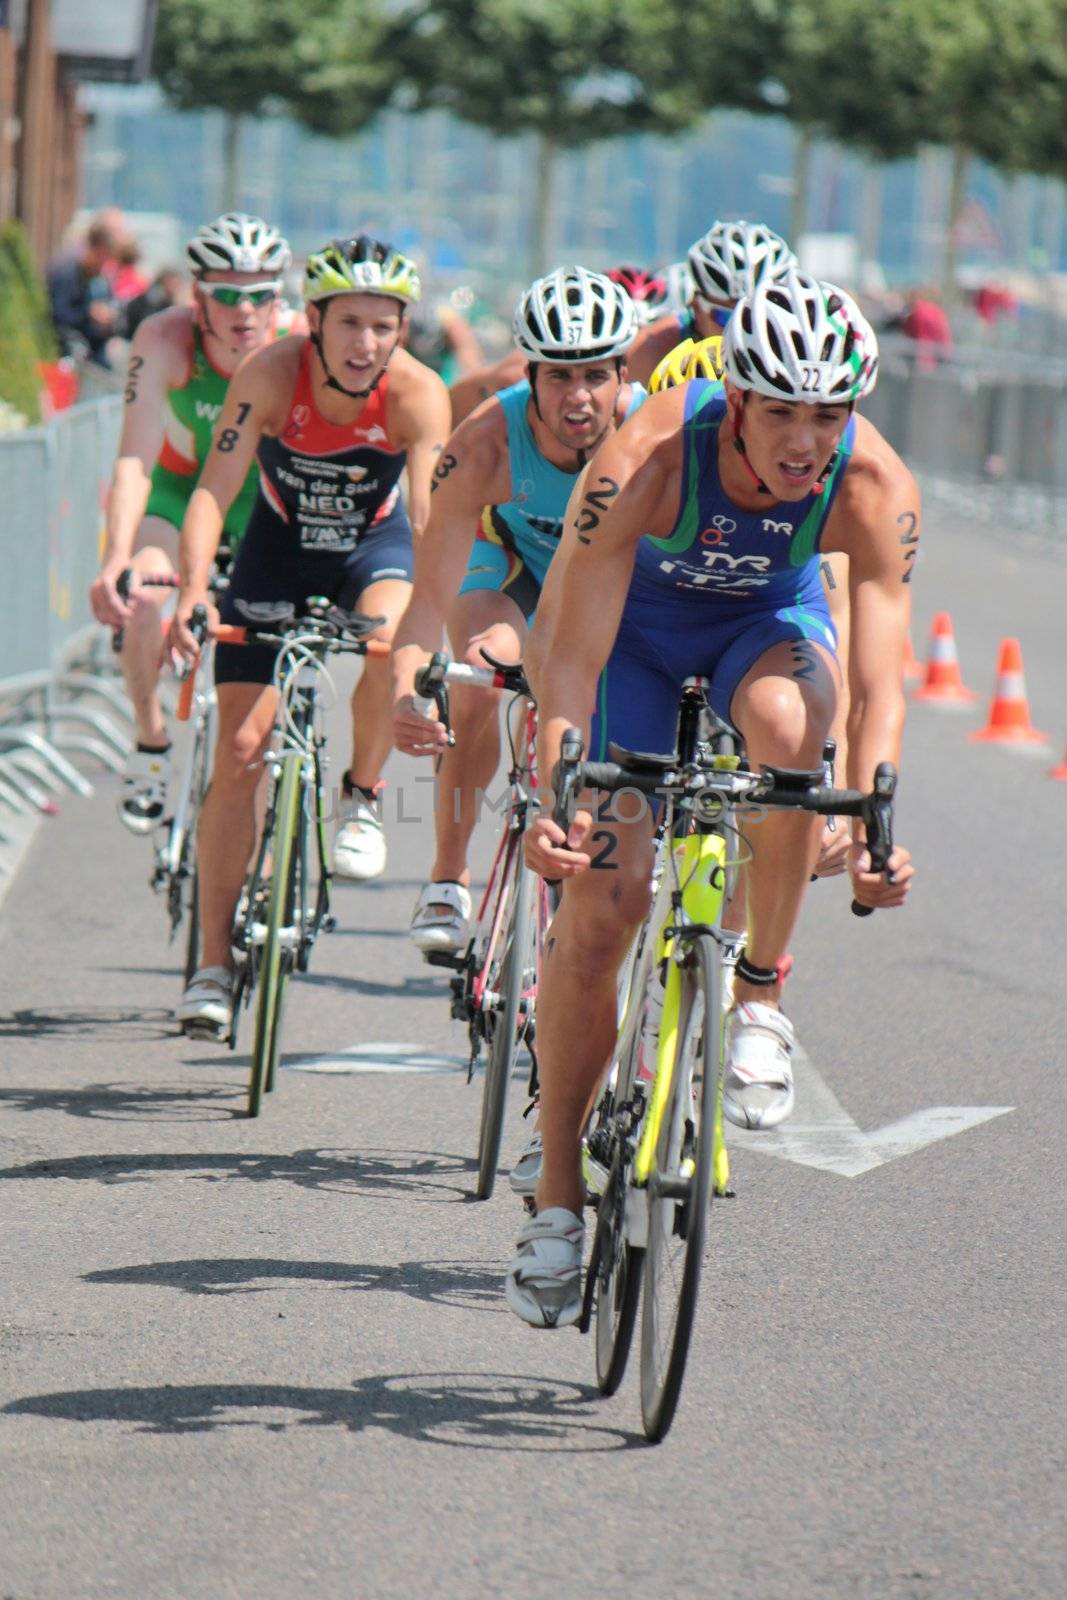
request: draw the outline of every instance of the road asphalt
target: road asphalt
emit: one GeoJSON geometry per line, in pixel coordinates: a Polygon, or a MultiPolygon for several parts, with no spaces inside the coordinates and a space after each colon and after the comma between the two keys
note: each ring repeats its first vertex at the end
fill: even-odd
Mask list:
{"type": "MultiPolygon", "coordinates": [[[[1045,777],[1067,743],[1063,620],[1067,559],[1055,548],[942,518],[929,529],[914,587],[919,650],[937,609],[952,612],[964,675],[984,697],[971,711],[915,706],[908,721],[898,831],[919,864],[907,910],[854,921],[843,880],[814,886],[798,936],[787,1006],[817,1078],[866,1134],[932,1107],[1011,1107],[990,1120],[851,1177],[798,1164],[743,1138],[732,1152],[737,1199],[714,1204],[698,1323],[677,1421],[661,1447],[643,1442],[635,1367],[611,1401],[597,1395],[590,1339],[531,1331],[505,1310],[500,1283],[521,1214],[503,1179],[488,1204],[472,1200],[479,1089],[465,1084],[462,1030],[448,1020],[444,976],[423,966],[405,930],[429,857],[428,794],[413,763],[394,757],[386,806],[391,861],[380,882],[339,889],[337,932],[319,942],[311,973],[291,988],[279,1086],[255,1122],[242,1116],[250,1026],[234,1054],[176,1035],[177,957],[147,883],[150,851],[115,820],[116,779],[94,772],[97,794],[43,820],[0,909],[0,1260],[0,1600],[326,1600],[724,1593],[753,1600],[1060,1600],[1067,1591],[1064,1266],[1067,1081],[1063,1011],[1066,786],[1045,777]],[[967,742],[991,692],[999,638],[1022,640],[1034,721],[1054,742],[1037,755],[967,742]]],[[[522,1144],[522,1083],[514,1083],[503,1165],[522,1144]]]]}

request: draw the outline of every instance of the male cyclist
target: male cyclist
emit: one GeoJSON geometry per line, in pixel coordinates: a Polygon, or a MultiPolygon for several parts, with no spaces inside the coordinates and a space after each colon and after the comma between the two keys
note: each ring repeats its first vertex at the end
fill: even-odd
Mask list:
{"type": "Polygon", "coordinates": [[[393,643],[396,747],[411,753],[442,752],[435,801],[436,854],[429,880],[418,897],[411,925],[412,940],[423,952],[459,950],[465,944],[471,907],[467,850],[480,797],[491,783],[499,761],[498,692],[470,687],[456,688],[449,699],[457,743],[448,750],[442,724],[417,712],[412,697],[415,673],[437,646],[445,623],[456,658],[483,666],[482,647],[501,660],[518,661],[546,574],[558,545],[564,512],[577,474],[593,450],[639,405],[645,393],[626,382],[626,354],[636,333],[634,306],[627,293],[606,277],[574,266],[535,281],[521,298],[513,320],[516,345],[525,358],[528,377],[483,404],[455,431],[437,468],[432,513],[417,558],[414,589],[393,643]]]}
{"type": "MultiPolygon", "coordinates": [[[[206,603],[208,576],[227,510],[257,457],[261,486],[220,612],[224,622],[241,622],[237,601],[289,601],[300,612],[309,596],[321,595],[387,621],[377,636],[387,640],[410,595],[413,532],[420,534],[428,514],[432,470],[448,432],[448,392],[438,376],[397,346],[406,309],[419,297],[419,279],[413,263],[390,246],[365,235],[329,245],[307,259],[304,290],[310,332],[262,351],[244,365],[228,392],[212,450],[182,528],[182,587],[171,636],[176,648],[189,657],[197,653],[187,625],[194,605],[206,603]],[[407,465],[410,520],[399,497],[399,478],[407,465]]],[[[214,656],[220,728],[211,787],[202,811],[199,836],[203,964],[186,991],[178,1014],[189,1032],[227,1031],[232,1013],[230,927],[254,841],[254,796],[275,713],[274,649],[219,645],[214,656]]],[[[377,797],[380,773],[392,744],[389,661],[368,658],[353,697],[354,755],[343,780],[341,823],[334,850],[334,871],[354,879],[374,878],[384,870],[386,849],[377,797]]]]}
{"type": "MultiPolygon", "coordinates": [[[[900,682],[911,595],[907,585],[918,537],[920,497],[910,472],[870,424],[854,415],[854,400],[870,387],[877,355],[873,332],[833,288],[796,272],[762,284],[738,304],[725,332],[725,387],[697,381],[652,397],[626,429],[607,440],[593,459],[577,517],[569,518],[526,657],[540,710],[541,771],[550,772],[566,727],[580,727],[593,759],[605,756],[610,739],[649,753],[673,750],[679,685],[690,672],[708,677],[713,706],[741,732],[751,763],[817,769],[839,689],[833,636],[819,581],[819,551],[840,550],[849,555],[852,624],[849,784],[868,789],[878,761],[898,759],[905,706],[900,682]]],[[[535,1219],[523,1230],[505,1288],[510,1308],[534,1326],[564,1326],[579,1315],[582,1230],[581,1132],[615,1039],[617,969],[649,902],[651,818],[624,823],[580,809],[566,836],[545,810],[526,835],[529,864],[565,885],[543,971],[537,1016],[544,1156],[535,1219]]],[[[778,963],[797,918],[817,847],[816,819],[781,812],[762,820],[748,872],[748,939],[737,965],[723,1109],[740,1126],[772,1128],[793,1108],[792,1028],[780,1009],[778,963]]],[[[885,876],[873,875],[858,824],[849,865],[855,897],[871,907],[902,904],[913,876],[908,851],[897,848],[885,876]]]]}
{"type": "MultiPolygon", "coordinates": [[[[162,819],[165,810],[170,739],[157,692],[162,644],[161,612],[170,594],[166,589],[135,589],[127,602],[117,594],[116,579],[129,566],[138,577],[168,575],[175,569],[182,519],[205,462],[231,377],[243,358],[296,326],[296,319],[281,306],[282,277],[291,259],[289,248],[275,228],[258,218],[232,212],[201,227],[186,249],[194,281],[193,305],[166,309],[143,320],[131,345],[126,384],[123,428],[106,509],[107,542],[101,569],[89,592],[96,619],[123,631],[122,664],[136,720],[136,746],[127,763],[119,806],[121,819],[133,832],[146,834],[162,819]]],[[[232,502],[223,530],[228,544],[236,548],[254,502],[257,476],[253,468],[232,502]]]]}
{"type": "Polygon", "coordinates": [[[702,340],[721,333],[736,302],[766,280],[781,277],[797,264],[786,242],[763,225],[744,221],[718,222],[691,247],[687,260],[693,291],[686,313],[682,316],[666,315],[646,327],[635,343],[630,362],[631,371],[636,380],[646,384],[658,363],[683,339],[702,340]]]}
{"type": "MultiPolygon", "coordinates": [[[[477,368],[452,383],[450,388],[453,428],[458,427],[483,401],[521,381],[526,374],[527,358],[522,348],[515,348],[495,364],[477,368]]],[[[644,329],[653,322],[666,302],[667,286],[664,280],[639,268],[623,266],[608,270],[603,276],[624,288],[633,302],[637,326],[644,329]]]]}

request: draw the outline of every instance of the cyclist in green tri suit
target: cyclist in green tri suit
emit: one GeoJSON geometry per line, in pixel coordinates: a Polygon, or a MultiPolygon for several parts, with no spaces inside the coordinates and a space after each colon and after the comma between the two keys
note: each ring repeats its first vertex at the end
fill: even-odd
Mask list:
{"type": "MultiPolygon", "coordinates": [[[[206,457],[231,378],[244,358],[284,332],[306,330],[305,321],[281,307],[282,275],[291,261],[289,246],[276,229],[260,219],[233,212],[201,227],[186,249],[196,284],[192,306],[169,308],[143,320],[132,343],[127,375],[123,429],[106,507],[106,541],[101,569],[89,592],[93,611],[99,622],[124,630],[122,664],[136,720],[136,746],[128,759],[119,806],[121,819],[134,833],[149,833],[165,816],[170,739],[157,691],[163,636],[160,616],[169,591],[137,588],[137,577],[168,575],[176,570],[179,530],[206,457]],[[117,593],[116,580],[126,566],[134,569],[134,585],[128,602],[117,593]]],[[[253,470],[226,519],[225,536],[232,550],[242,535],[256,495],[257,474],[253,470]]]]}

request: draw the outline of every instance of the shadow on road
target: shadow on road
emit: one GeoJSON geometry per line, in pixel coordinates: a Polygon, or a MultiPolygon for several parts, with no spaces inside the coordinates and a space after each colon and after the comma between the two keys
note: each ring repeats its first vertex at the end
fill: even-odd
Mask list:
{"type": "Polygon", "coordinates": [[[120,1032],[123,1042],[160,1040],[169,1037],[178,1038],[173,1011],[166,1008],[139,1009],[78,1007],[52,1010],[26,1009],[0,1016],[0,1040],[7,1038],[92,1037],[106,1039],[111,1032],[120,1032]]]}
{"type": "Polygon", "coordinates": [[[373,997],[393,996],[398,998],[415,999],[427,997],[443,998],[445,994],[445,983],[440,973],[415,976],[407,976],[394,983],[390,983],[367,979],[348,973],[330,973],[310,971],[300,975],[299,984],[338,989],[344,992],[373,997]]]}
{"type": "Polygon", "coordinates": [[[0,1104],[22,1111],[58,1111],[75,1117],[101,1120],[218,1121],[243,1116],[245,1104],[224,1106],[219,1102],[234,1101],[240,1091],[236,1088],[210,1087],[192,1090],[182,1087],[101,1083],[74,1089],[50,1089],[14,1087],[0,1089],[0,1104]]]}
{"type": "Polygon", "coordinates": [[[430,1373],[362,1378],[348,1388],[318,1388],[263,1384],[227,1384],[79,1390],[24,1397],[4,1407],[4,1414],[76,1422],[116,1422],[145,1433],[170,1435],[253,1427],[284,1435],[306,1427],[341,1427],[353,1433],[382,1428],[405,1438],[448,1446],[507,1451],[577,1453],[612,1451],[645,1444],[643,1437],[597,1422],[598,1393],[593,1387],[569,1382],[500,1374],[430,1373]]]}
{"type": "Polygon", "coordinates": [[[471,1200],[471,1192],[459,1180],[476,1169],[475,1159],[442,1153],[375,1149],[358,1151],[305,1149],[292,1152],[249,1153],[243,1152],[108,1154],[37,1160],[24,1165],[0,1169],[0,1180],[67,1179],[111,1184],[145,1182],[172,1174],[209,1182],[289,1182],[299,1187],[344,1192],[371,1198],[403,1199],[407,1203],[453,1203],[471,1200]]]}
{"type": "Polygon", "coordinates": [[[213,1258],[154,1262],[84,1273],[82,1281],[95,1284],[167,1287],[192,1295],[260,1294],[296,1284],[330,1284],[346,1291],[379,1291],[400,1293],[419,1301],[506,1314],[502,1291],[503,1269],[463,1260],[410,1261],[392,1265],[254,1258],[218,1259],[213,1258]]]}

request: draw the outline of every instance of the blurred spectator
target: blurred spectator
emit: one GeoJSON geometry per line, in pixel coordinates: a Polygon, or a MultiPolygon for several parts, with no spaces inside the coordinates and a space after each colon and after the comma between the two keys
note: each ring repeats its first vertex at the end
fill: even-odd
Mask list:
{"type": "Polygon", "coordinates": [[[974,306],[978,316],[986,327],[991,327],[1002,317],[1017,317],[1019,308],[1018,302],[1014,294],[1002,284],[993,282],[979,286],[974,295],[974,306]]]}
{"type": "Polygon", "coordinates": [[[120,329],[124,338],[131,340],[141,322],[148,316],[175,305],[188,304],[191,298],[191,287],[188,276],[182,268],[177,266],[165,266],[143,292],[126,302],[121,309],[120,329]]]}
{"type": "Polygon", "coordinates": [[[915,341],[917,348],[917,363],[921,370],[931,370],[951,352],[953,342],[949,319],[933,290],[913,290],[908,293],[902,314],[896,324],[900,332],[915,341]]]}
{"type": "Polygon", "coordinates": [[[82,242],[54,257],[47,270],[47,283],[52,318],[63,355],[87,355],[102,366],[110,366],[106,346],[116,327],[117,309],[105,270],[113,260],[123,235],[115,233],[114,221],[102,213],[93,219],[82,242]]]}
{"type": "Polygon", "coordinates": [[[116,247],[114,269],[110,276],[112,294],[118,302],[126,302],[144,294],[149,287],[151,280],[138,266],[141,256],[141,247],[132,235],[126,235],[116,247]]]}

